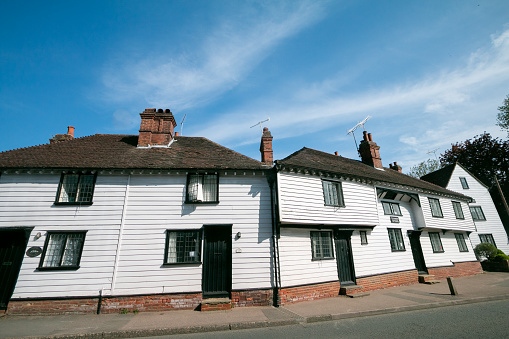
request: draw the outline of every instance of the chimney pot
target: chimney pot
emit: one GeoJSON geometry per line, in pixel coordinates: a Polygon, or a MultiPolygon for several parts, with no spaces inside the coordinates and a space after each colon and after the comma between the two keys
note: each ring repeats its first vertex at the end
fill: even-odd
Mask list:
{"type": "Polygon", "coordinates": [[[366,141],[370,141],[368,139],[367,132],[368,131],[363,131],[363,140],[366,141]]]}
{"type": "Polygon", "coordinates": [[[178,137],[179,136],[179,132],[175,132],[175,137],[178,137]]]}
{"type": "Polygon", "coordinates": [[[368,133],[367,135],[368,137],[368,141],[372,141],[371,142],[373,141],[371,133],[368,133]]]}
{"type": "Polygon", "coordinates": [[[335,151],[334,155],[335,154],[337,156],[339,156],[338,151],[335,151]]]}
{"type": "Polygon", "coordinates": [[[72,126],[68,126],[67,136],[68,135],[73,138],[74,138],[74,133],[75,127],[72,126]]]}
{"type": "Polygon", "coordinates": [[[173,138],[174,129],[177,125],[175,121],[174,117],[169,109],[166,110],[153,108],[147,108],[144,112],[140,113],[141,121],[139,132],[138,147],[146,147],[150,145],[167,146],[173,138]]]}

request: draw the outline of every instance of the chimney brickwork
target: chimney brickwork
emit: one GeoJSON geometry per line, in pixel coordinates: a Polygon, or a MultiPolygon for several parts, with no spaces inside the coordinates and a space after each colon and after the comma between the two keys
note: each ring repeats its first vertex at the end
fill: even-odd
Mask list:
{"type": "Polygon", "coordinates": [[[68,126],[68,129],[67,134],[57,134],[51,139],[49,139],[50,143],[53,143],[61,141],[72,140],[74,139],[74,132],[75,128],[72,126],[68,126]]]}
{"type": "Polygon", "coordinates": [[[138,142],[138,147],[159,146],[167,146],[173,138],[174,129],[177,125],[173,115],[169,109],[163,110],[164,109],[147,108],[144,112],[140,113],[141,121],[138,142]]]}
{"type": "Polygon", "coordinates": [[[261,158],[261,162],[265,165],[267,165],[271,166],[273,163],[273,155],[272,142],[273,138],[270,132],[267,127],[264,127],[260,145],[261,158]]]}
{"type": "Polygon", "coordinates": [[[402,167],[397,164],[397,162],[394,162],[394,164],[390,164],[390,168],[393,170],[398,171],[396,172],[402,173],[402,167]]]}
{"type": "Polygon", "coordinates": [[[381,159],[379,151],[380,147],[374,142],[373,142],[371,134],[364,131],[363,134],[363,139],[359,146],[359,152],[363,163],[367,164],[376,168],[383,168],[381,159]]]}

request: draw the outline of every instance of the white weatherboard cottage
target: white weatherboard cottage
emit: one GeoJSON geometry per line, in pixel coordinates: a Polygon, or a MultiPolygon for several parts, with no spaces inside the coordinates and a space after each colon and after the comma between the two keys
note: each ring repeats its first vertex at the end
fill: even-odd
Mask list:
{"type": "MultiPolygon", "coordinates": [[[[173,131],[176,123],[170,110],[146,109],[141,115],[140,135],[96,135],[74,139],[72,127],[66,135],[58,135],[48,144],[0,153],[0,286],[0,308],[11,313],[41,313],[94,312],[100,308],[104,312],[117,312],[121,310],[160,310],[180,308],[217,307],[217,302],[211,305],[206,302],[212,298],[223,298],[222,307],[253,305],[268,305],[272,303],[273,274],[272,217],[271,199],[265,164],[237,153],[203,138],[177,136],[173,131]]],[[[271,135],[266,130],[261,150],[266,163],[272,164],[271,135]]]]}
{"type": "Polygon", "coordinates": [[[359,149],[363,162],[305,148],[276,163],[277,177],[277,230],[280,236],[277,242],[281,304],[337,295],[339,290],[344,295],[373,289],[417,282],[419,274],[424,282],[435,276],[439,277],[480,273],[481,269],[472,249],[468,235],[475,230],[473,220],[459,216],[459,211],[467,211],[469,197],[403,174],[396,163],[389,168],[382,167],[378,146],[372,140],[371,135],[365,132],[359,149]]]}
{"type": "Polygon", "coordinates": [[[423,177],[421,179],[434,183],[450,190],[464,194],[473,198],[465,212],[465,218],[473,220],[475,226],[475,230],[470,236],[473,248],[481,242],[490,242],[505,253],[509,253],[509,238],[494,204],[487,186],[480,181],[460,164],[456,163],[445,167],[423,177]]]}

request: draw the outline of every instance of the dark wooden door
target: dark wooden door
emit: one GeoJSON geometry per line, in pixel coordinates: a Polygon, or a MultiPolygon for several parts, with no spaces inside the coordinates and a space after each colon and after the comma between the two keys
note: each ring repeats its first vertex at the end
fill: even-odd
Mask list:
{"type": "Polygon", "coordinates": [[[230,297],[231,287],[232,247],[231,240],[232,236],[231,233],[232,229],[231,226],[205,226],[204,233],[204,246],[203,267],[202,286],[204,298],[211,298],[230,297]]]}
{"type": "Polygon", "coordinates": [[[337,265],[339,281],[342,286],[355,284],[355,273],[354,269],[352,252],[351,247],[351,237],[352,231],[336,231],[334,237],[335,238],[336,256],[337,265]]]}
{"type": "Polygon", "coordinates": [[[415,265],[418,271],[418,273],[422,274],[426,274],[428,273],[424,259],[424,258],[420,241],[420,237],[421,233],[420,231],[408,231],[410,242],[412,252],[415,265]]]}
{"type": "Polygon", "coordinates": [[[6,310],[7,306],[15,287],[18,277],[26,246],[27,240],[27,236],[24,230],[4,230],[0,230],[0,310],[6,310]]]}

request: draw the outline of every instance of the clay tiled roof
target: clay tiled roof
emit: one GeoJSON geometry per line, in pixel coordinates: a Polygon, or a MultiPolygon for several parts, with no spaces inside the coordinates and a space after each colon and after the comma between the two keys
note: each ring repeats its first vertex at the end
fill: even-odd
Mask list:
{"type": "Polygon", "coordinates": [[[360,161],[350,159],[307,148],[303,148],[282,160],[276,161],[277,168],[286,167],[295,167],[314,170],[319,170],[331,173],[377,181],[421,189],[442,194],[457,196],[463,199],[469,199],[469,197],[456,192],[451,191],[439,186],[407,175],[388,168],[381,170],[365,164],[360,161]]]}
{"type": "Polygon", "coordinates": [[[64,141],[8,151],[0,153],[0,168],[57,168],[102,169],[262,169],[262,163],[201,137],[176,137],[170,148],[153,148],[149,149],[137,148],[138,135],[121,135],[97,134],[90,136],[64,141]]]}

